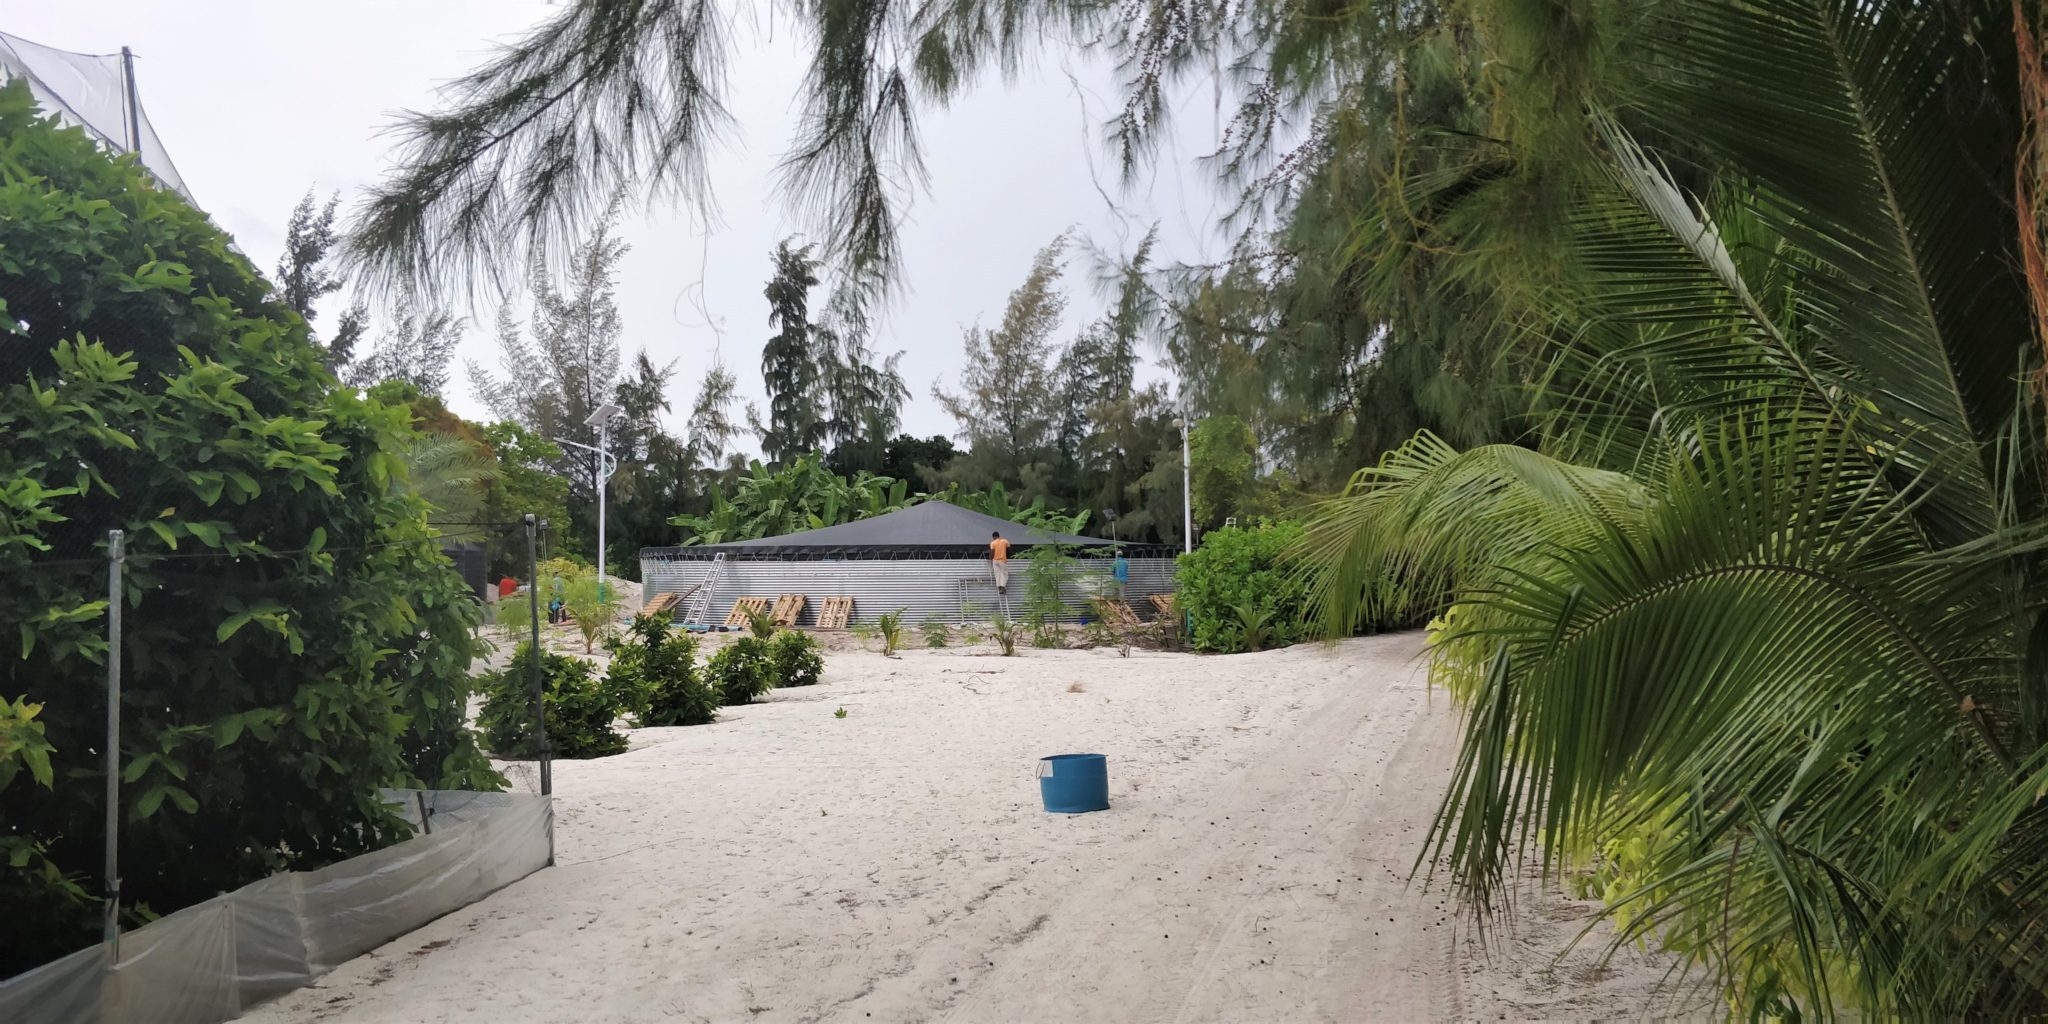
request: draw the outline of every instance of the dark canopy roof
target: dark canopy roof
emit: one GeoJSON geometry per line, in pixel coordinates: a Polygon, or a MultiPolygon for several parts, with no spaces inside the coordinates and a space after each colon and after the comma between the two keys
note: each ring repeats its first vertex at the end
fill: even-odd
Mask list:
{"type": "MultiPolygon", "coordinates": [[[[896,554],[935,557],[985,550],[995,531],[1018,547],[1049,544],[1106,547],[1116,542],[1109,539],[1053,532],[994,517],[943,501],[931,500],[891,513],[842,524],[778,536],[708,545],[644,550],[643,555],[705,559],[721,552],[734,557],[835,557],[896,554]]],[[[1125,543],[1126,548],[1151,547],[1125,543]]]]}
{"type": "Polygon", "coordinates": [[[986,515],[945,501],[933,500],[879,516],[793,534],[732,542],[710,546],[715,548],[790,547],[987,546],[993,532],[1001,532],[1004,538],[1019,546],[1036,544],[1109,545],[1111,540],[1048,531],[986,515]]]}

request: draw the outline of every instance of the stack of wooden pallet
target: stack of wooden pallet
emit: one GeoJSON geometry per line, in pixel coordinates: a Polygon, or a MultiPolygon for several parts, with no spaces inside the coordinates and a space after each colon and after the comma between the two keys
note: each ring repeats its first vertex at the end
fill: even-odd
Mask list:
{"type": "Polygon", "coordinates": [[[807,603],[807,596],[800,594],[785,594],[778,597],[771,615],[772,620],[778,627],[795,627],[807,603]]]}
{"type": "Polygon", "coordinates": [[[825,599],[818,615],[817,629],[842,629],[846,628],[852,614],[854,601],[853,597],[834,597],[825,599]]]}
{"type": "Polygon", "coordinates": [[[768,610],[767,598],[747,597],[737,600],[724,625],[732,628],[747,627],[750,623],[750,613],[766,614],[768,610]]]}
{"type": "Polygon", "coordinates": [[[1134,627],[1139,625],[1140,621],[1136,613],[1127,603],[1120,599],[1104,597],[1096,599],[1095,603],[1102,620],[1112,626],[1121,627],[1134,627]]]}

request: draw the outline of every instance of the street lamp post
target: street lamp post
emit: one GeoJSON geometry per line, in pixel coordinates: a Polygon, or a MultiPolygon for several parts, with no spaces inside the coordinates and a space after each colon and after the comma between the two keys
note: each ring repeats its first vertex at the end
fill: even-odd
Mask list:
{"type": "Polygon", "coordinates": [[[596,482],[598,515],[597,573],[600,596],[608,593],[608,583],[604,574],[606,545],[606,496],[608,479],[617,469],[618,461],[608,450],[609,423],[623,412],[622,407],[608,403],[601,406],[584,421],[584,425],[596,427],[600,433],[597,447],[557,438],[555,442],[594,453],[600,458],[596,482]]]}
{"type": "Polygon", "coordinates": [[[1180,416],[1176,418],[1175,423],[1180,428],[1183,451],[1183,508],[1184,530],[1184,552],[1192,553],[1191,465],[1189,438],[1189,421],[1187,407],[1183,400],[1180,416]]]}

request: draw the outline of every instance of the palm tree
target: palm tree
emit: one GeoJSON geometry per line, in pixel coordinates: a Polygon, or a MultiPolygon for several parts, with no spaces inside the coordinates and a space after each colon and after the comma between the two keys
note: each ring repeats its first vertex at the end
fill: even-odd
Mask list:
{"type": "MultiPolygon", "coordinates": [[[[1534,101],[1517,101],[1502,146],[1526,181],[1500,193],[1551,197],[1557,217],[1436,238],[1510,293],[1549,369],[1535,399],[1546,420],[1541,453],[1501,446],[1460,451],[1423,434],[1356,476],[1348,494],[1320,510],[1306,546],[1327,626],[1341,631],[1363,613],[1370,583],[1391,573],[1448,607],[1432,638],[1432,669],[1468,706],[1464,749],[1430,849],[1483,908],[1521,857],[1538,849],[1553,868],[1590,867],[1630,935],[1653,934],[1713,971],[1736,1007],[1755,1014],[2040,1012],[2044,1006],[2043,914],[2048,911],[2048,700],[2042,567],[2044,446],[2026,276],[2011,196],[2022,126],[2011,17],[1995,3],[1932,5],[1685,0],[1589,41],[1583,26],[1531,18],[1490,41],[1501,56],[1594,47],[1627,64],[1602,80],[1555,81],[1534,101]]],[[[1446,196],[1419,180],[1407,185],[1442,209],[1500,198],[1446,196]]]]}
{"type": "Polygon", "coordinates": [[[453,524],[477,521],[484,508],[487,486],[499,476],[498,463],[488,450],[465,438],[443,433],[421,433],[414,436],[404,450],[397,454],[407,469],[400,488],[406,493],[420,497],[432,507],[434,520],[442,525],[443,535],[455,537],[474,532],[453,524]]]}

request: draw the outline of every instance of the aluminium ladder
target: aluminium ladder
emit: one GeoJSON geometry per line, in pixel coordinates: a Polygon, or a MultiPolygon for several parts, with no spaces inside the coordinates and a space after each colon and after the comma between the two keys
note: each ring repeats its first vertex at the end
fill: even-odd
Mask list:
{"type": "Polygon", "coordinates": [[[709,629],[709,612],[717,585],[722,578],[727,562],[725,552],[716,554],[704,580],[694,589],[681,622],[686,629],[695,626],[709,629]]]}

